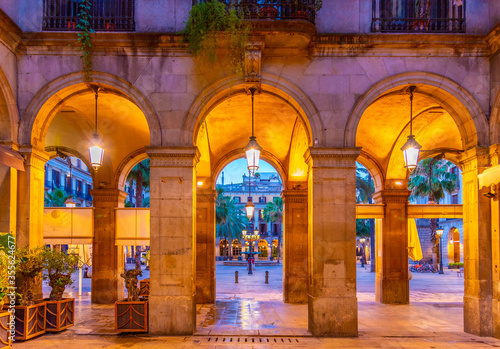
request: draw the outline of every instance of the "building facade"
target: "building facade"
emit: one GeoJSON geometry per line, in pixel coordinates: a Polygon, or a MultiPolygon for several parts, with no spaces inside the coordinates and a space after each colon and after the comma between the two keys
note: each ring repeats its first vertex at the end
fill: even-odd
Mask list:
{"type": "Polygon", "coordinates": [[[96,130],[104,145],[104,161],[98,171],[91,170],[93,181],[93,256],[92,303],[111,303],[123,296],[123,284],[120,276],[124,251],[115,244],[115,208],[124,206],[127,173],[140,161],[151,158],[150,217],[151,258],[150,263],[150,335],[189,335],[195,331],[196,303],[215,301],[215,179],[226,164],[243,156],[255,114],[255,135],[262,148],[262,157],[274,165],[283,181],[284,301],[292,303],[308,303],[308,329],[314,336],[355,336],[359,333],[356,290],[355,217],[376,218],[377,253],[376,300],[388,304],[408,304],[409,298],[407,243],[407,218],[464,218],[463,254],[465,262],[464,331],[479,335],[500,337],[500,271],[492,268],[499,261],[498,210],[495,171],[500,159],[500,3],[496,1],[439,0],[431,2],[360,0],[326,0],[318,12],[310,1],[230,2],[239,8],[247,6],[252,29],[244,51],[244,69],[236,75],[230,60],[228,42],[219,38],[214,62],[189,54],[182,32],[193,1],[93,1],[90,65],[82,66],[77,35],[76,1],[44,0],[0,1],[0,142],[19,164],[12,166],[8,160],[0,167],[0,231],[14,231],[18,245],[33,247],[43,245],[43,195],[46,163],[58,150],[79,158],[91,169],[87,150],[96,130]],[[422,146],[422,158],[442,154],[463,169],[463,203],[461,208],[428,205],[424,208],[408,203],[407,174],[401,149],[410,135],[422,146]],[[356,205],[355,188],[356,160],[366,167],[375,181],[375,205],[369,209],[356,205]],[[249,92],[255,88],[255,112],[249,92]],[[415,86],[412,102],[408,96],[415,86]],[[98,101],[95,88],[100,88],[98,101]]]}

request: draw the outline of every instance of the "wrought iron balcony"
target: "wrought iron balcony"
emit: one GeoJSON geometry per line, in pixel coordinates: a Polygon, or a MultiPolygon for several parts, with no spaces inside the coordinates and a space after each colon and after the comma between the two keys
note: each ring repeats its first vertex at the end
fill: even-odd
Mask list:
{"type": "Polygon", "coordinates": [[[312,23],[315,23],[315,4],[316,0],[219,0],[224,3],[225,3],[228,9],[235,9],[236,13],[242,18],[249,19],[278,20],[295,20],[299,19],[306,20],[312,23]]]}
{"type": "Polygon", "coordinates": [[[465,15],[466,0],[373,0],[372,9],[372,18],[371,31],[374,32],[441,33],[464,33],[466,28],[465,15]]]}
{"type": "MultiPolygon", "coordinates": [[[[92,0],[90,12],[91,20],[91,28],[96,31],[135,31],[134,12],[134,0],[92,0]]],[[[79,31],[78,25],[79,19],[78,14],[79,8],[78,4],[80,0],[44,0],[43,30],[52,31],[79,31]]]]}

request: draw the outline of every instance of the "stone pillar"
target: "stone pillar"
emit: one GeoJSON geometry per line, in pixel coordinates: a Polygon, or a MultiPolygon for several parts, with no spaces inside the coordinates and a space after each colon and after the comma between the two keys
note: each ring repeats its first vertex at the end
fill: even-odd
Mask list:
{"type": "Polygon", "coordinates": [[[49,156],[46,152],[27,146],[19,148],[19,153],[25,157],[25,172],[18,171],[18,212],[17,223],[16,242],[18,247],[27,247],[31,248],[43,245],[43,220],[44,198],[44,169],[45,163],[49,160],[49,156]]]}
{"type": "MultiPolygon", "coordinates": [[[[283,259],[283,297],[285,303],[306,303],[308,300],[308,265],[307,261],[308,251],[308,225],[307,189],[300,190],[285,190],[281,193],[284,205],[283,220],[283,244],[284,248],[283,259]]],[[[305,184],[301,187],[306,188],[305,184]]]]}
{"type": "Polygon", "coordinates": [[[148,147],[147,152],[151,160],[150,187],[151,231],[150,286],[149,311],[149,333],[153,335],[190,335],[194,333],[196,325],[195,320],[196,316],[195,281],[196,270],[195,261],[195,214],[196,194],[195,165],[199,158],[199,153],[195,147],[148,147]]]}
{"type": "Polygon", "coordinates": [[[198,188],[196,196],[196,302],[201,304],[206,303],[215,303],[216,291],[215,264],[215,207],[216,191],[211,189],[202,189],[198,188]]]}
{"type": "Polygon", "coordinates": [[[355,219],[356,160],[360,152],[359,148],[329,148],[311,147],[304,156],[309,166],[308,202],[308,243],[309,253],[308,257],[309,277],[308,312],[309,330],[313,336],[331,336],[342,337],[358,335],[356,286],[355,228],[355,219]]]}
{"type": "Polygon", "coordinates": [[[17,224],[17,194],[18,172],[15,168],[11,168],[5,165],[0,164],[0,232],[11,232],[15,237],[17,224]]]}
{"type": "Polygon", "coordinates": [[[472,148],[465,152],[461,156],[463,187],[463,208],[464,244],[463,248],[464,256],[464,331],[473,334],[483,336],[493,336],[492,308],[492,257],[491,210],[490,199],[482,195],[490,190],[487,188],[479,189],[477,176],[483,171],[488,163],[488,150],[484,148],[472,148]]]}
{"type": "Polygon", "coordinates": [[[113,303],[117,300],[124,298],[124,280],[120,276],[124,269],[124,259],[123,246],[115,246],[115,241],[116,215],[115,208],[124,206],[122,205],[128,194],[115,188],[104,188],[100,189],[93,189],[91,193],[93,200],[94,214],[94,239],[92,253],[92,284],[91,299],[92,303],[103,304],[109,304],[113,303]]]}
{"type": "Polygon", "coordinates": [[[409,304],[408,255],[408,217],[407,213],[408,203],[408,198],[411,192],[407,190],[385,190],[380,192],[375,193],[373,197],[376,203],[381,204],[385,204],[384,211],[384,217],[381,221],[377,230],[379,234],[376,246],[377,253],[376,268],[376,292],[375,297],[378,302],[386,304],[409,304]]]}
{"type": "MultiPolygon", "coordinates": [[[[492,280],[492,312],[493,332],[493,336],[500,339],[500,198],[499,194],[500,187],[500,183],[496,183],[496,196],[490,199],[491,209],[491,228],[492,250],[492,263],[493,267],[492,280]]],[[[491,146],[489,151],[490,155],[490,161],[493,166],[500,166],[500,144],[496,144],[491,146]]]]}

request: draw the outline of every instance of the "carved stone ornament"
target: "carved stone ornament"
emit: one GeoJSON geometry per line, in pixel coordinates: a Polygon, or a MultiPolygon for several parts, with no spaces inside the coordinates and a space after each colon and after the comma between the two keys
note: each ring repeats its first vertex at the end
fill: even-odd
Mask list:
{"type": "Polygon", "coordinates": [[[260,84],[261,80],[261,50],[262,46],[258,44],[252,44],[247,46],[245,53],[245,83],[256,83],[260,84]]]}

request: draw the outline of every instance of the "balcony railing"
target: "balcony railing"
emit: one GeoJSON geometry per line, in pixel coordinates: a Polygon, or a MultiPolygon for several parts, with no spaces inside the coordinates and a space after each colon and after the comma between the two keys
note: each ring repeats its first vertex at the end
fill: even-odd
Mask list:
{"type": "Polygon", "coordinates": [[[464,33],[466,28],[465,15],[466,0],[373,0],[372,11],[372,17],[371,32],[406,32],[429,33],[464,33]]]}
{"type": "MultiPolygon", "coordinates": [[[[90,11],[91,20],[90,21],[92,29],[96,31],[135,31],[134,14],[134,0],[93,0],[90,11]]],[[[43,30],[52,31],[79,31],[77,25],[79,21],[78,13],[79,9],[78,4],[80,0],[44,0],[43,30]]]]}
{"type": "Polygon", "coordinates": [[[306,20],[312,23],[315,23],[315,4],[316,0],[218,0],[226,4],[228,9],[235,9],[240,18],[251,19],[284,20],[291,19],[295,20],[300,19],[306,20]]]}

